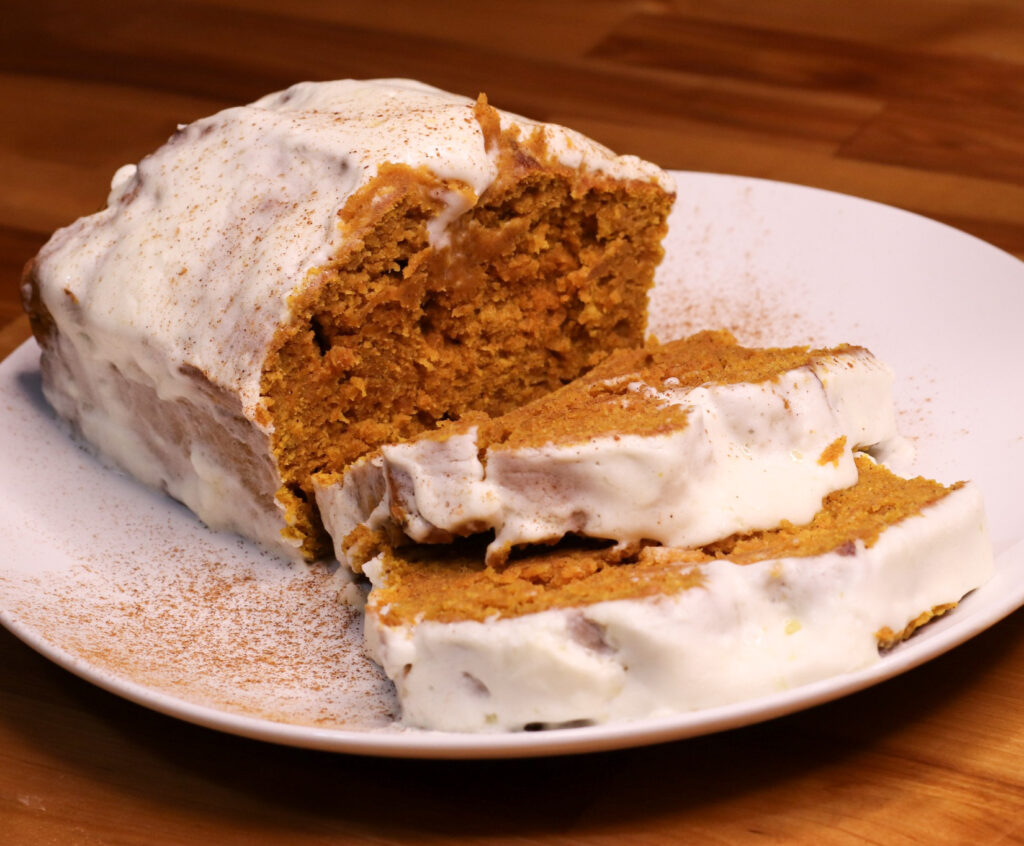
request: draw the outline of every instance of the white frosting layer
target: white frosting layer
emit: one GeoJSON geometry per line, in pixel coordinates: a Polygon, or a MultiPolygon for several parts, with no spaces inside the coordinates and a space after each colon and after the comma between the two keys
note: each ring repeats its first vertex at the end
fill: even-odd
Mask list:
{"type": "MultiPolygon", "coordinates": [[[[46,394],[63,415],[76,422],[92,444],[136,476],[168,490],[212,526],[234,528],[288,554],[290,547],[278,537],[284,522],[272,503],[252,501],[233,472],[183,433],[180,449],[139,437],[133,406],[124,396],[124,380],[141,384],[161,401],[186,403],[199,410],[210,410],[209,385],[238,401],[234,414],[254,428],[253,443],[271,432],[259,419],[261,370],[275,331],[289,316],[289,299],[314,278],[308,274],[354,238],[337,214],[351,195],[374,178],[382,162],[427,168],[440,178],[462,181],[478,196],[492,183],[497,169],[469,100],[410,80],[343,81],[302,84],[181,127],[168,143],[138,163],[116,171],[106,209],[56,232],[38,256],[36,270],[42,301],[61,331],[57,355],[67,360],[47,368],[46,394]],[[72,370],[85,382],[72,384],[72,370]]],[[[621,177],[654,180],[674,191],[665,173],[633,157],[616,157],[600,145],[561,127],[545,126],[550,151],[572,167],[582,166],[621,177]]],[[[438,247],[446,242],[445,227],[468,208],[465,194],[448,192],[448,206],[429,227],[438,247]]],[[[526,134],[539,124],[500,112],[502,126],[519,125],[526,134]]]]}
{"type": "MultiPolygon", "coordinates": [[[[396,683],[406,723],[427,728],[457,731],[517,730],[527,725],[638,719],[715,706],[773,693],[869,665],[879,659],[876,632],[886,627],[897,633],[924,611],[956,601],[991,577],[993,562],[980,495],[969,485],[954,491],[922,513],[889,528],[870,549],[858,543],[854,552],[735,565],[725,559],[702,565],[704,585],[654,599],[606,601],[587,606],[482,622],[434,623],[390,627],[383,624],[371,591],[364,629],[370,653],[396,683]]],[[[364,566],[376,587],[387,582],[380,558],[364,566]]]]}
{"type": "MultiPolygon", "coordinates": [[[[826,356],[765,383],[709,384],[694,388],[653,388],[640,382],[630,385],[630,391],[686,411],[686,424],[664,434],[639,436],[623,432],[594,437],[579,443],[515,449],[491,447],[481,461],[475,427],[442,441],[426,438],[381,448],[382,457],[346,476],[347,491],[317,497],[323,515],[341,530],[363,522],[371,529],[382,528],[399,513],[401,530],[416,541],[426,542],[495,528],[490,557],[500,557],[509,546],[555,540],[570,532],[624,542],[653,540],[669,546],[698,546],[732,534],[775,527],[784,520],[799,524],[812,520],[826,494],[855,483],[857,475],[852,452],[896,439],[891,371],[865,350],[826,356]],[[842,437],[847,440],[833,460],[821,460],[828,447],[842,437]]],[[[344,535],[332,532],[340,560],[345,560],[344,535]]]]}
{"type": "Polygon", "coordinates": [[[350,467],[346,472],[347,484],[320,485],[314,476],[314,487],[317,503],[325,529],[334,541],[338,560],[343,562],[347,559],[340,554],[341,542],[360,524],[365,514],[375,526],[385,524],[388,505],[382,468],[382,460],[378,454],[365,457],[350,467]]]}

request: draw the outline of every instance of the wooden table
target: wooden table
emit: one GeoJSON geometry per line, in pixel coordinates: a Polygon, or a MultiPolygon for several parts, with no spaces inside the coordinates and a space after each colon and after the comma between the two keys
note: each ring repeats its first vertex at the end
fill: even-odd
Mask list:
{"type": "MultiPolygon", "coordinates": [[[[29,336],[16,294],[20,268],[54,228],[100,206],[114,168],[144,155],[181,123],[306,78],[410,76],[470,95],[484,89],[497,106],[577,127],[614,147],[675,168],[729,172],[804,183],[876,199],[951,223],[1024,258],[1024,5],[1017,0],[792,0],[764,3],[651,0],[555,3],[531,0],[488,7],[477,0],[389,0],[374,4],[336,4],[311,0],[108,0],[5,0],[0,29],[0,356],[29,336]]],[[[410,842],[549,843],[1023,843],[1024,821],[1024,615],[1018,613],[931,664],[860,694],[789,717],[713,736],[621,752],[539,760],[470,762],[376,760],[291,749],[222,735],[147,711],[84,683],[0,631],[0,844],[81,844],[410,842]]]]}

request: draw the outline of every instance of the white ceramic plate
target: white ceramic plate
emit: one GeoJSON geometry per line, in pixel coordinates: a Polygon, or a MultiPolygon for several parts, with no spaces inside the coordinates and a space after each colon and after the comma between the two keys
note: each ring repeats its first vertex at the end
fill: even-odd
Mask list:
{"type": "Polygon", "coordinates": [[[997,558],[997,575],[958,608],[864,670],[751,701],[655,720],[533,733],[466,735],[406,730],[395,724],[391,686],[361,653],[359,616],[333,600],[339,584],[327,568],[290,569],[236,537],[208,532],[181,506],[102,466],[65,436],[39,393],[38,350],[30,341],[0,365],[0,538],[0,621],[32,647],[82,677],[142,705],[209,727],[270,741],[343,752],[412,757],[504,757],[592,751],[693,736],[760,721],[833,699],[903,672],[970,638],[1024,604],[1024,408],[1019,367],[1024,360],[1024,264],[973,237],[918,216],[862,200],[797,186],[728,176],[678,173],[679,196],[652,306],[652,329],[663,339],[695,329],[725,325],[753,344],[862,342],[895,367],[902,428],[917,443],[917,471],[947,481],[973,477],[985,493],[997,558]]]}

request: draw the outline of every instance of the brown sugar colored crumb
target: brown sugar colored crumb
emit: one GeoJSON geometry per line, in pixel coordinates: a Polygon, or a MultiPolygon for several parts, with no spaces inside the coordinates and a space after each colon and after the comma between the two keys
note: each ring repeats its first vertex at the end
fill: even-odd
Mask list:
{"type": "Polygon", "coordinates": [[[740,346],[730,331],[701,331],[682,340],[659,345],[655,344],[639,349],[622,349],[614,352],[587,374],[584,381],[593,382],[616,376],[623,372],[643,372],[645,381],[653,386],[675,385],[686,387],[695,387],[707,383],[732,384],[745,382],[758,383],[778,378],[784,372],[810,364],[819,359],[864,350],[860,347],[845,344],[829,349],[814,349],[804,346],[765,349],[740,346]]]}
{"type": "Polygon", "coordinates": [[[677,592],[702,583],[699,571],[674,565],[666,568],[657,562],[620,563],[600,549],[568,547],[525,556],[497,569],[483,565],[483,554],[441,552],[422,546],[386,551],[388,586],[371,594],[385,624],[396,625],[416,619],[427,619],[445,622],[519,616],[556,608],[590,604],[610,597],[639,599],[677,592]]]}
{"type": "Polygon", "coordinates": [[[846,436],[842,436],[831,443],[830,443],[818,458],[818,464],[823,466],[829,463],[837,465],[843,453],[847,440],[846,436]]]}
{"type": "MultiPolygon", "coordinates": [[[[615,350],[582,377],[556,391],[513,410],[495,420],[483,415],[467,416],[458,424],[445,426],[420,437],[442,440],[475,424],[479,427],[477,442],[481,449],[499,447],[507,449],[582,442],[602,435],[628,432],[632,435],[653,436],[685,427],[687,410],[630,388],[631,384],[640,382],[655,389],[685,389],[707,384],[759,383],[775,380],[784,373],[825,359],[863,349],[846,345],[830,349],[799,347],[760,349],[741,347],[727,330],[704,331],[663,345],[653,341],[640,348],[615,350]]],[[[842,437],[823,453],[821,463],[838,460],[846,441],[842,437]]]]}
{"type": "Polygon", "coordinates": [[[902,641],[910,637],[915,631],[934,619],[955,608],[958,603],[953,602],[941,604],[923,612],[910,622],[901,631],[895,631],[887,626],[875,633],[879,648],[885,650],[890,649],[902,641]]]}
{"type": "Polygon", "coordinates": [[[641,348],[616,350],[576,382],[482,428],[480,445],[500,444],[509,449],[556,443],[579,442],[583,431],[587,437],[620,431],[643,436],[655,435],[685,426],[686,410],[630,389],[630,383],[640,382],[655,389],[693,388],[706,384],[760,383],[773,380],[789,370],[810,365],[822,357],[850,352],[857,348],[844,345],[828,351],[803,347],[756,349],[739,346],[730,332],[706,331],[662,345],[652,342],[641,348]]]}
{"type": "Polygon", "coordinates": [[[274,427],[273,446],[285,484],[277,496],[288,508],[292,535],[302,539],[307,556],[323,555],[329,549],[313,503],[310,476],[318,472],[336,472],[379,444],[403,439],[474,410],[497,416],[568,383],[616,348],[642,344],[646,297],[661,250],[671,196],[652,183],[619,181],[564,166],[547,155],[542,132],[522,140],[510,132],[497,137],[499,174],[474,207],[448,226],[448,245],[432,247],[428,223],[443,207],[439,196],[468,192],[466,187],[405,166],[382,166],[376,179],[352,196],[341,213],[346,224],[359,234],[359,245],[318,270],[317,279],[293,305],[294,319],[281,333],[263,369],[262,388],[274,427]]]}

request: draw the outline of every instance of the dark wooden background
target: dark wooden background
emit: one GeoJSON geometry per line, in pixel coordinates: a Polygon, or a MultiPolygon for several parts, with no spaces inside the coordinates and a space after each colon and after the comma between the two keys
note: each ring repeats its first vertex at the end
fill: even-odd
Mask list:
{"type": "MultiPolygon", "coordinates": [[[[695,0],[448,2],[327,3],[310,0],[109,0],[2,0],[0,24],[0,356],[29,336],[16,294],[20,269],[53,229],[101,206],[115,167],[142,157],[182,123],[307,78],[408,76],[472,96],[482,90],[500,107],[579,128],[621,152],[635,153],[672,168],[738,173],[808,184],[875,199],[950,223],[1024,258],[1024,3],[1014,0],[695,0]]],[[[0,631],[0,844],[345,843],[471,842],[476,843],[1023,843],[1024,820],[1024,618],[1019,612],[968,644],[908,675],[830,705],[739,731],[648,748],[562,759],[458,763],[376,760],[277,747],[214,733],[146,711],[83,683],[0,631]]]]}

